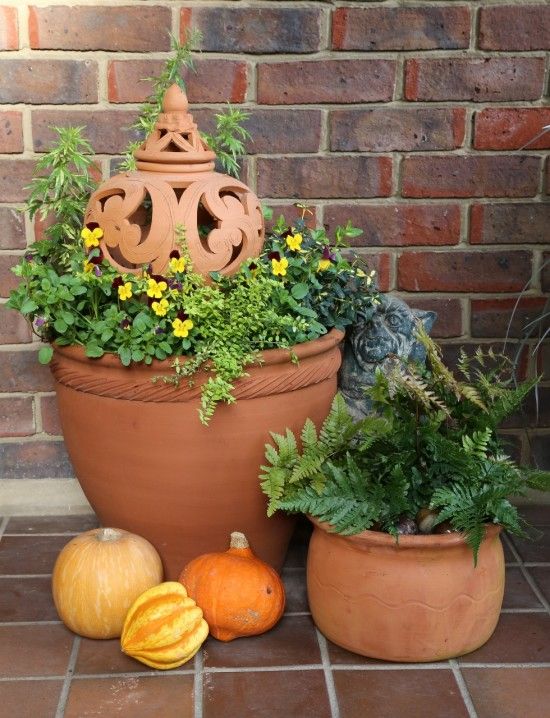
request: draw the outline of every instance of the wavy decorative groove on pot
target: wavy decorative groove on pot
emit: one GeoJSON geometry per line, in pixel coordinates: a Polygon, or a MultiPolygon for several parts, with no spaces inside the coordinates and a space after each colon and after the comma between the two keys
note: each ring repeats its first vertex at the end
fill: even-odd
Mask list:
{"type": "Polygon", "coordinates": [[[479,552],[478,563],[474,568],[472,551],[461,534],[401,536],[397,545],[393,536],[379,532],[365,531],[354,536],[343,536],[328,532],[326,525],[312,519],[315,526],[309,549],[307,572],[308,596],[313,618],[320,630],[332,641],[348,650],[374,658],[402,662],[421,662],[441,660],[471,652],[482,645],[490,638],[498,622],[504,590],[504,558],[499,536],[500,526],[489,525],[479,552]]]}
{"type": "MultiPolygon", "coordinates": [[[[81,486],[103,525],[115,525],[149,539],[162,557],[167,579],[176,579],[186,563],[201,554],[225,550],[228,536],[237,526],[245,532],[258,557],[279,569],[282,565],[295,520],[282,515],[267,519],[265,498],[261,491],[258,476],[269,431],[283,432],[287,426],[298,432],[308,416],[320,425],[327,414],[336,391],[336,378],[341,359],[339,345],[344,333],[334,329],[322,338],[293,347],[300,363],[292,363],[289,350],[276,349],[263,352],[263,364],[248,367],[249,376],[236,381],[234,393],[238,400],[234,404],[218,406],[208,428],[199,423],[199,385],[190,390],[185,379],[179,388],[159,382],[152,384],[150,378],[163,372],[157,366],[135,365],[123,367],[116,356],[88,359],[80,347],[56,347],[52,367],[66,447],[81,486]]],[[[169,361],[161,369],[169,373],[169,361]]]]}

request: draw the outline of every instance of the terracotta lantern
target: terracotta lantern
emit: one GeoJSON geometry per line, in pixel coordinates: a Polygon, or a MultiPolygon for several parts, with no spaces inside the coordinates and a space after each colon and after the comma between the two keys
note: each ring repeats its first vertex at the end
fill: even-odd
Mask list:
{"type": "Polygon", "coordinates": [[[188,111],[188,102],[185,94],[175,83],[166,92],[161,113],[152,132],[135,152],[137,170],[116,175],[104,183],[90,196],[85,218],[86,224],[97,223],[104,232],[100,245],[106,259],[121,272],[139,273],[143,266],[151,265],[153,274],[162,274],[168,264],[171,251],[177,248],[176,231],[178,226],[183,227],[185,244],[195,271],[205,274],[214,271],[229,274],[234,273],[245,259],[259,255],[264,241],[264,223],[258,198],[244,183],[214,170],[216,157],[201,138],[196,125],[188,111]]]}

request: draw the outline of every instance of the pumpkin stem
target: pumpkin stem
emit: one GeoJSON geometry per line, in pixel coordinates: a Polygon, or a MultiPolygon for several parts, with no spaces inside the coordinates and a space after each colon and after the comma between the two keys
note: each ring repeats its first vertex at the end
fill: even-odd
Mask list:
{"type": "Polygon", "coordinates": [[[112,528],[100,528],[96,534],[96,539],[101,542],[115,541],[121,539],[122,533],[120,530],[112,528]]]}
{"type": "Polygon", "coordinates": [[[244,533],[235,531],[230,534],[230,548],[235,549],[244,549],[249,548],[249,544],[247,539],[244,533]]]}

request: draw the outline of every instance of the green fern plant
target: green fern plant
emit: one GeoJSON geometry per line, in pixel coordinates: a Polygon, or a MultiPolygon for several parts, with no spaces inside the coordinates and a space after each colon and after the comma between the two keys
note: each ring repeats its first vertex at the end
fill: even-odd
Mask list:
{"type": "Polygon", "coordinates": [[[403,518],[414,518],[421,509],[429,508],[438,512],[437,523],[449,522],[454,530],[463,532],[476,561],[486,522],[499,523],[514,534],[525,535],[525,524],[508,497],[524,494],[528,487],[550,491],[550,473],[519,467],[505,454],[496,430],[502,417],[518,408],[534,384],[530,381],[516,387],[511,381],[509,363],[491,351],[486,354],[480,350],[472,359],[461,355],[458,368],[465,381],[461,381],[443,364],[439,347],[420,329],[420,340],[426,348],[426,366],[410,364],[396,359],[385,375],[378,369],[374,386],[367,392],[374,408],[372,415],[357,423],[351,419],[341,396],[337,395],[319,433],[309,419],[303,427],[300,444],[290,429],[283,435],[271,435],[275,443],[266,445],[266,465],[262,467],[261,485],[269,500],[268,512],[271,516],[276,510],[307,513],[328,524],[338,533],[352,534],[372,527],[398,536],[403,518]]]}

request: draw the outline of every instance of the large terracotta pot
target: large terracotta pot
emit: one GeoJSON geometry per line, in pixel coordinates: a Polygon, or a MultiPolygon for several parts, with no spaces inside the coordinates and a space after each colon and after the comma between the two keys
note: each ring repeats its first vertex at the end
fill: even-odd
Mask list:
{"type": "Polygon", "coordinates": [[[161,554],[167,578],[175,580],[187,562],[201,553],[226,550],[230,531],[239,530],[246,534],[255,553],[278,569],[283,563],[294,521],[282,515],[267,519],[266,500],[260,489],[258,477],[270,431],[283,432],[287,426],[298,432],[308,416],[320,424],[328,414],[336,389],[336,376],[341,360],[338,345],[344,334],[334,329],[322,338],[293,347],[299,363],[290,362],[289,350],[270,350],[263,353],[264,363],[248,368],[248,375],[235,383],[236,404],[219,406],[207,428],[198,421],[199,387],[205,376],[197,376],[193,388],[184,381],[178,386],[150,380],[157,375],[173,373],[169,362],[123,367],[116,356],[106,355],[100,359],[87,359],[81,347],[55,347],[52,367],[65,442],[78,479],[85,494],[102,524],[132,531],[147,538],[161,554]]]}
{"type": "Polygon", "coordinates": [[[310,542],[307,567],[307,584],[310,607],[315,624],[327,638],[350,651],[374,658],[400,662],[432,662],[468,653],[478,648],[490,638],[498,622],[504,592],[504,556],[499,536],[500,526],[488,525],[475,568],[471,549],[460,534],[402,536],[397,545],[395,538],[385,533],[368,531],[352,536],[341,536],[327,531],[327,526],[312,519],[315,526],[310,542]]]}

